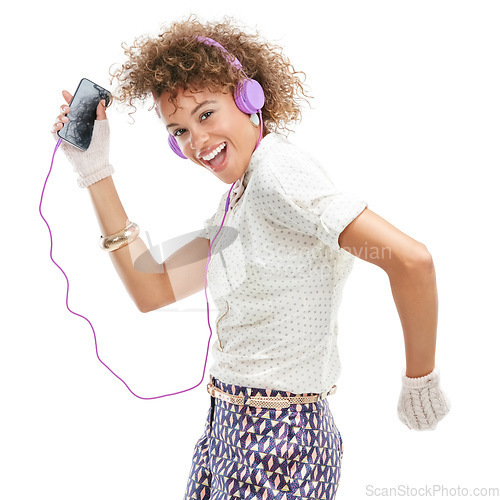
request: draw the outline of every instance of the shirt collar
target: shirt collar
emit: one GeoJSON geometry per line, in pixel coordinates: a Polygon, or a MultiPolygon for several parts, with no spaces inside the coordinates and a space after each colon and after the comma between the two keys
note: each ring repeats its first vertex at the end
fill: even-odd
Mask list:
{"type": "Polygon", "coordinates": [[[277,144],[285,140],[286,141],[285,137],[275,132],[271,132],[264,136],[259,145],[252,155],[248,166],[241,178],[244,188],[246,187],[252,174],[258,167],[262,162],[263,157],[277,144]]]}
{"type": "Polygon", "coordinates": [[[243,194],[253,173],[262,162],[263,157],[279,142],[286,141],[285,137],[274,132],[269,132],[261,141],[258,148],[253,153],[251,159],[247,168],[240,178],[235,183],[231,190],[230,201],[229,208],[233,208],[236,204],[243,194]]]}

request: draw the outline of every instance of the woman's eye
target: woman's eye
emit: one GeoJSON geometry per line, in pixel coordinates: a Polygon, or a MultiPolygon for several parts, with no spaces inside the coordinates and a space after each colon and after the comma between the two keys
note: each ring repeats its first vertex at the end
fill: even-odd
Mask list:
{"type": "MultiPolygon", "coordinates": [[[[173,134],[174,137],[178,137],[182,135],[185,131],[185,129],[178,129],[174,131],[173,134]]],[[[209,117],[212,113],[213,115],[213,111],[209,111],[207,112],[206,112],[201,115],[201,119],[202,121],[209,117]]]]}

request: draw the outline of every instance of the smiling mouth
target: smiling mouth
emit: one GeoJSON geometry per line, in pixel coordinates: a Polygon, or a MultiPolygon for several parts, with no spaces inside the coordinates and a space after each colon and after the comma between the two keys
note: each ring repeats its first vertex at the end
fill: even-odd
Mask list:
{"type": "Polygon", "coordinates": [[[198,158],[203,165],[211,169],[211,170],[215,170],[223,164],[226,157],[227,151],[227,144],[228,143],[224,142],[220,145],[209,154],[202,157],[200,155],[198,158]]]}

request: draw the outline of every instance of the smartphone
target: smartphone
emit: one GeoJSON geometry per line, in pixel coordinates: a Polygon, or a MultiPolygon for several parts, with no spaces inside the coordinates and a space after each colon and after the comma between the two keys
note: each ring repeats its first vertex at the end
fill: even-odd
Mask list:
{"type": "Polygon", "coordinates": [[[105,100],[106,106],[109,105],[112,99],[112,94],[107,90],[86,78],[82,78],[74,94],[70,104],[70,112],[66,115],[69,119],[57,133],[59,137],[68,143],[83,151],[87,150],[91,142],[96,114],[96,110],[100,100],[105,100]]]}

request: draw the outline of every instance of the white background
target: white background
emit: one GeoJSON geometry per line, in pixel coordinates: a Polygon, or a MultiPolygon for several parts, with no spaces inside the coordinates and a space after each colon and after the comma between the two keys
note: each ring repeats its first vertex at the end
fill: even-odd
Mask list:
{"type": "MultiPolygon", "coordinates": [[[[289,2],[161,2],[144,0],[140,2],[18,2],[2,20],[2,191],[3,263],[2,284],[0,456],[0,497],[10,500],[27,499],[75,500],[182,499],[195,443],[201,435],[210,399],[206,391],[211,356],[202,382],[209,331],[204,292],[151,314],[141,314],[134,306],[106,254],[98,246],[100,233],[88,193],[76,185],[76,174],[59,150],[45,189],[42,210],[54,236],[52,256],[70,278],[69,308],[90,319],[96,331],[100,358],[143,398],[197,388],[179,395],[151,400],[138,399],[97,359],[91,325],[66,309],[66,279],[50,259],[50,236],[38,208],[55,144],[49,132],[63,102],[61,90],[73,91],[84,76],[110,89],[108,68],[125,60],[120,43],[131,44],[138,35],[158,35],[161,26],[195,12],[203,20],[216,20],[227,14],[272,42],[281,44],[297,70],[304,70],[314,100],[289,140],[309,149],[325,166],[335,184],[368,200],[370,208],[405,233],[427,245],[436,266],[439,296],[437,364],[453,409],[433,433],[410,431],[397,419],[396,408],[405,361],[402,331],[387,277],[382,270],[358,259],[346,287],[340,314],[339,348],[343,366],[337,394],[328,399],[346,447],[337,499],[366,498],[369,488],[444,486],[450,488],[498,487],[498,378],[498,186],[500,115],[500,5],[493,1],[380,1],[308,2],[302,8],[289,2]]],[[[176,158],[168,149],[165,132],[147,105],[136,112],[134,126],[126,113],[113,107],[108,112],[111,128],[111,161],[116,170],[114,181],[129,218],[150,234],[153,244],[200,228],[203,220],[213,213],[221,195],[228,187],[207,171],[176,158]]]]}

